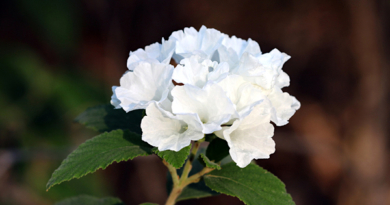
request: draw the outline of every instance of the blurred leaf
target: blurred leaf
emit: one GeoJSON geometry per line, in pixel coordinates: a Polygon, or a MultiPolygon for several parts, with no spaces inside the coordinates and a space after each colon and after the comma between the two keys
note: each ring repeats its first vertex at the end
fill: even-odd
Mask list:
{"type": "Polygon", "coordinates": [[[208,146],[206,152],[206,156],[211,160],[217,162],[221,161],[224,158],[228,155],[229,155],[229,149],[230,149],[226,141],[217,137],[218,138],[213,139],[208,146]]]}
{"type": "Polygon", "coordinates": [[[153,150],[157,155],[165,160],[170,164],[177,169],[178,169],[183,166],[190,153],[191,148],[191,144],[188,146],[183,148],[177,152],[169,150],[163,151],[159,151],[158,148],[154,148],[153,150]]]}
{"type": "Polygon", "coordinates": [[[199,158],[200,161],[202,161],[200,162],[204,164],[204,166],[215,169],[220,170],[221,168],[221,166],[211,161],[203,154],[201,154],[199,158]]]}
{"type": "Polygon", "coordinates": [[[142,132],[140,127],[141,121],[143,117],[143,110],[137,110],[127,113],[122,109],[116,109],[111,105],[102,105],[94,107],[89,108],[84,112],[78,116],[75,120],[76,121],[87,126],[88,127],[101,132],[105,131],[109,131],[117,129],[128,129],[136,133],[141,134],[142,132]]]}
{"type": "Polygon", "coordinates": [[[47,190],[53,186],[72,179],[75,178],[79,178],[89,173],[95,172],[99,168],[105,169],[109,165],[115,162],[125,161],[140,156],[144,156],[152,154],[152,147],[141,140],[141,136],[126,130],[127,131],[120,130],[116,130],[111,132],[99,135],[89,140],[82,144],[64,160],[60,166],[53,174],[46,186],[47,190]]]}
{"type": "Polygon", "coordinates": [[[80,196],[69,198],[55,204],[56,205],[124,205],[124,204],[120,199],[109,197],[104,198],[100,198],[100,199],[95,197],[83,195],[84,196],[80,196]]]}
{"type": "Polygon", "coordinates": [[[286,192],[285,185],[276,176],[256,165],[250,164],[244,168],[237,167],[235,163],[230,163],[223,166],[221,170],[215,170],[204,176],[204,179],[207,186],[216,191],[224,194],[237,197],[247,205],[255,205],[259,204],[268,205],[295,205],[290,195],[286,192]]]}

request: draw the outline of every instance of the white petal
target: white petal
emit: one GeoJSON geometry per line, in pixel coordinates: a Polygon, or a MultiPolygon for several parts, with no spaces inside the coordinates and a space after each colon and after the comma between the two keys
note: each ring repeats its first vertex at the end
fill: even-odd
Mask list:
{"type": "Polygon", "coordinates": [[[255,56],[260,56],[261,54],[261,52],[259,44],[255,41],[253,41],[253,40],[249,38],[248,41],[248,43],[243,52],[242,52],[240,56],[242,55],[242,53],[247,52],[252,55],[255,56]]]}
{"type": "Polygon", "coordinates": [[[179,116],[174,116],[169,113],[161,110],[154,102],[147,107],[146,111],[147,115],[142,119],[141,126],[143,132],[142,136],[142,140],[152,145],[158,147],[159,151],[169,150],[178,151],[187,146],[191,143],[191,140],[197,140],[201,139],[205,136],[202,132],[202,125],[199,120],[195,114],[183,114],[179,116]]]}
{"type": "Polygon", "coordinates": [[[242,56],[241,55],[244,51],[248,44],[248,42],[240,38],[235,37],[237,36],[232,36],[231,39],[228,35],[224,35],[224,39],[223,40],[222,45],[228,49],[232,49],[238,56],[242,56]]]}
{"type": "Polygon", "coordinates": [[[266,94],[260,89],[256,86],[244,80],[243,76],[234,75],[230,75],[219,83],[218,83],[226,93],[229,98],[236,107],[237,113],[239,115],[234,117],[238,118],[242,118],[248,115],[254,106],[262,102],[266,98],[266,94]]]}
{"type": "Polygon", "coordinates": [[[200,87],[202,87],[206,84],[207,80],[207,74],[209,73],[208,66],[203,65],[198,61],[202,61],[201,57],[197,55],[191,56],[193,57],[183,59],[180,63],[182,65],[178,65],[174,70],[172,78],[178,83],[188,84],[200,87]]]}
{"type": "Polygon", "coordinates": [[[290,79],[288,75],[283,71],[281,70],[277,78],[276,77],[275,86],[277,86],[279,88],[288,87],[290,84],[290,79]]]}
{"type": "Polygon", "coordinates": [[[219,62],[227,62],[229,65],[230,71],[234,70],[237,66],[239,62],[239,57],[237,53],[231,48],[229,48],[229,49],[224,46],[220,46],[218,49],[218,57],[216,60],[219,62]]]}
{"type": "Polygon", "coordinates": [[[115,89],[116,97],[121,101],[120,105],[126,112],[137,109],[144,109],[152,102],[161,102],[167,98],[169,91],[170,86],[172,86],[171,78],[173,71],[173,66],[158,63],[140,62],[134,70],[134,72],[128,72],[124,74],[120,80],[121,86],[115,89]]]}
{"type": "Polygon", "coordinates": [[[263,66],[268,67],[273,69],[279,73],[282,68],[283,64],[288,60],[290,59],[290,56],[286,54],[281,52],[277,49],[273,49],[271,52],[264,54],[259,57],[258,56],[259,61],[263,66]]]}
{"type": "Polygon", "coordinates": [[[210,81],[217,83],[221,81],[227,77],[229,73],[229,64],[225,62],[218,64],[215,62],[216,63],[212,66],[213,70],[207,75],[207,80],[210,81]]]}
{"type": "Polygon", "coordinates": [[[166,41],[162,39],[163,44],[156,43],[146,46],[145,49],[139,49],[133,52],[131,52],[127,61],[127,66],[129,70],[134,70],[134,69],[140,62],[145,61],[156,63],[170,64],[169,63],[170,61],[172,56],[175,49],[175,41],[173,40],[166,41]]]}
{"type": "Polygon", "coordinates": [[[255,57],[257,57],[261,55],[261,51],[259,46],[257,42],[250,39],[247,41],[244,40],[235,36],[229,37],[228,35],[224,35],[224,38],[221,46],[218,48],[219,60],[218,62],[225,62],[229,63],[231,71],[232,70],[236,69],[236,68],[243,53],[247,53],[255,57]]]}
{"type": "Polygon", "coordinates": [[[171,40],[165,41],[163,38],[162,41],[162,45],[160,50],[160,54],[157,58],[160,62],[165,64],[169,64],[173,54],[175,50],[176,42],[175,40],[171,40]]]}
{"type": "Polygon", "coordinates": [[[297,101],[295,97],[289,95],[288,93],[284,92],[279,88],[275,87],[272,91],[268,96],[268,98],[270,101],[272,105],[273,109],[272,121],[278,126],[282,126],[288,123],[288,121],[300,107],[300,105],[299,101],[297,101]]]}
{"type": "Polygon", "coordinates": [[[145,51],[147,54],[149,58],[157,59],[157,58],[160,54],[161,46],[162,45],[158,43],[154,43],[145,47],[145,51]]]}
{"type": "Polygon", "coordinates": [[[231,102],[227,97],[221,87],[213,83],[208,84],[202,89],[191,85],[177,86],[172,90],[172,95],[174,99],[172,105],[172,109],[174,114],[187,113],[194,113],[198,115],[200,119],[203,123],[203,132],[208,134],[221,129],[221,125],[229,120],[230,118],[235,112],[234,106],[231,102]]]}
{"type": "Polygon", "coordinates": [[[130,53],[129,57],[127,61],[127,65],[128,69],[132,71],[140,62],[145,61],[153,62],[158,63],[158,60],[151,58],[149,58],[147,51],[146,53],[143,49],[139,49],[133,52],[130,52],[130,53]]]}
{"type": "Polygon", "coordinates": [[[232,158],[237,164],[239,167],[243,168],[247,166],[251,161],[253,159],[269,158],[269,155],[275,152],[275,143],[272,138],[274,132],[274,128],[270,122],[270,108],[264,104],[260,104],[254,108],[252,112],[244,119],[235,121],[231,127],[223,131],[223,136],[226,140],[230,148],[229,152],[232,158]]]}
{"type": "Polygon", "coordinates": [[[208,29],[204,26],[202,26],[198,33],[194,28],[185,28],[184,31],[179,31],[173,32],[169,39],[176,39],[176,46],[175,53],[173,57],[177,63],[184,58],[186,58],[194,54],[204,56],[210,60],[216,50],[221,44],[223,39],[223,35],[218,31],[214,29],[208,29]]]}
{"type": "Polygon", "coordinates": [[[202,36],[201,37],[201,45],[200,50],[204,51],[207,55],[211,57],[211,56],[216,50],[222,44],[223,36],[220,31],[219,31],[215,29],[208,29],[204,26],[203,25],[199,32],[202,36]]]}
{"type": "Polygon", "coordinates": [[[116,108],[114,109],[118,109],[121,108],[120,103],[121,103],[119,99],[117,97],[115,91],[117,87],[118,86],[113,86],[112,89],[113,94],[111,98],[111,102],[110,100],[111,104],[116,108]]]}
{"type": "Polygon", "coordinates": [[[265,89],[271,89],[278,74],[276,70],[271,67],[267,66],[264,66],[257,58],[253,56],[248,53],[244,53],[240,60],[240,62],[238,68],[233,72],[246,78],[244,79],[258,85],[264,88],[265,89]]]}

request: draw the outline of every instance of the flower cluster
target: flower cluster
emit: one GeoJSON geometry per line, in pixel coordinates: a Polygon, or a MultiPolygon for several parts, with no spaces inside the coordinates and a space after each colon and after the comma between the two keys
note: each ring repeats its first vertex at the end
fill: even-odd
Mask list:
{"type": "Polygon", "coordinates": [[[120,86],[114,86],[111,102],[116,108],[122,108],[127,112],[137,109],[146,109],[146,116],[142,119],[141,127],[143,132],[142,139],[151,145],[157,147],[160,151],[169,150],[178,151],[187,146],[193,141],[203,139],[204,135],[213,133],[219,137],[227,141],[232,159],[241,167],[247,166],[253,159],[268,158],[275,150],[275,144],[272,138],[274,131],[271,121],[278,126],[286,125],[289,119],[301,105],[296,98],[282,91],[283,87],[289,86],[289,77],[282,69],[283,64],[291,57],[275,49],[268,53],[262,54],[258,43],[250,39],[244,40],[234,36],[230,37],[214,29],[208,29],[203,25],[199,31],[193,28],[186,28],[172,33],[168,40],[162,39],[162,43],[156,43],[130,53],[127,63],[128,71],[120,78],[120,86]]]}

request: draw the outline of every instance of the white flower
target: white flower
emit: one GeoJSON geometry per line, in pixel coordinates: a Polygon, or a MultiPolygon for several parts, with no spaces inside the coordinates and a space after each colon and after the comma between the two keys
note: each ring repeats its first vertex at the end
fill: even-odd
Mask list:
{"type": "Polygon", "coordinates": [[[267,96],[270,101],[273,107],[271,120],[278,126],[282,126],[287,124],[289,120],[300,107],[300,102],[294,97],[285,92],[283,92],[280,88],[276,88],[272,90],[272,92],[267,96]]]}
{"type": "Polygon", "coordinates": [[[121,103],[119,99],[117,97],[115,91],[117,87],[118,86],[113,86],[112,89],[113,94],[111,98],[111,102],[110,100],[111,104],[116,108],[114,109],[119,109],[121,108],[120,103],[121,103]]]}
{"type": "Polygon", "coordinates": [[[268,53],[262,53],[257,42],[251,39],[245,40],[233,36],[231,37],[216,30],[202,26],[199,31],[191,27],[179,31],[173,32],[166,42],[163,38],[161,43],[156,43],[130,53],[127,63],[129,71],[122,76],[119,86],[112,86],[113,94],[110,102],[116,108],[123,108],[126,112],[136,109],[146,109],[146,115],[140,124],[143,132],[142,139],[161,151],[168,150],[178,151],[187,146],[193,141],[202,139],[205,134],[215,133],[219,137],[226,140],[230,149],[229,153],[238,166],[245,167],[254,159],[267,158],[275,151],[275,144],[272,138],[274,130],[271,121],[278,126],[285,125],[301,105],[296,98],[281,90],[290,85],[290,77],[281,69],[290,56],[275,49],[268,53]],[[169,64],[172,58],[179,64],[175,68],[169,64]]]}
{"type": "Polygon", "coordinates": [[[230,75],[219,83],[218,84],[225,92],[228,97],[236,107],[237,114],[232,117],[235,118],[239,118],[241,119],[247,116],[252,110],[254,106],[262,102],[266,97],[265,93],[260,89],[259,90],[256,86],[249,82],[245,81],[243,77],[238,75],[230,75]]]}
{"type": "Polygon", "coordinates": [[[208,82],[218,82],[227,77],[229,70],[228,64],[224,62],[219,64],[208,59],[204,59],[198,55],[194,55],[189,58],[184,58],[186,59],[181,60],[180,64],[175,68],[173,73],[173,77],[172,77],[175,82],[180,83],[196,86],[202,88],[208,82]]]}
{"type": "Polygon", "coordinates": [[[228,122],[231,116],[235,114],[235,110],[234,106],[221,87],[213,83],[208,84],[202,89],[191,85],[177,86],[172,90],[173,101],[172,105],[172,109],[173,113],[177,114],[184,113],[193,113],[198,115],[200,119],[203,124],[203,133],[208,134],[221,129],[221,124],[228,122]]]}
{"type": "Polygon", "coordinates": [[[187,146],[191,143],[191,140],[198,140],[203,139],[204,135],[202,131],[202,124],[196,114],[181,114],[175,115],[160,108],[158,106],[156,103],[152,103],[147,107],[146,112],[147,115],[142,119],[141,126],[143,132],[142,136],[142,140],[148,143],[153,146],[156,146],[161,151],[167,150],[178,151],[187,146]]]}
{"type": "Polygon", "coordinates": [[[145,51],[144,49],[139,49],[133,52],[131,52],[127,61],[127,66],[129,70],[134,70],[134,69],[140,62],[145,61],[153,62],[157,63],[159,62],[165,64],[169,64],[175,49],[175,42],[174,40],[170,40],[166,41],[162,38],[162,44],[159,43],[155,43],[145,47],[145,51]]]}
{"type": "MultiPolygon", "coordinates": [[[[120,106],[127,112],[137,109],[145,109],[150,103],[155,102],[160,102],[164,101],[167,97],[172,87],[171,77],[173,72],[173,66],[159,63],[150,62],[142,61],[134,68],[134,72],[129,71],[123,75],[120,81],[120,87],[115,87],[114,94],[120,102],[119,106],[120,106]]],[[[119,102],[114,100],[113,102],[114,104],[119,102]]]]}
{"type": "Polygon", "coordinates": [[[223,130],[216,132],[216,135],[221,138],[226,140],[230,148],[229,152],[232,158],[236,163],[239,167],[244,168],[250,163],[252,159],[264,159],[269,158],[270,154],[275,153],[275,143],[272,138],[274,132],[274,128],[270,122],[270,118],[271,116],[270,112],[271,108],[268,103],[264,102],[256,106],[248,116],[241,120],[236,120],[231,127],[223,127],[223,130]]]}
{"type": "Polygon", "coordinates": [[[221,44],[223,39],[221,32],[214,29],[209,29],[204,26],[202,26],[198,33],[198,31],[192,27],[184,29],[184,32],[181,30],[172,33],[168,40],[176,40],[176,46],[175,53],[173,57],[176,61],[176,62],[180,62],[184,58],[192,56],[194,54],[200,55],[206,58],[211,59],[212,56],[221,44]]]}
{"type": "Polygon", "coordinates": [[[247,53],[255,57],[257,57],[261,55],[261,51],[259,46],[257,42],[253,41],[252,39],[248,39],[248,41],[246,41],[242,39],[235,36],[229,37],[228,35],[224,35],[224,40],[223,38],[222,44],[223,45],[218,48],[218,61],[221,62],[225,62],[229,63],[230,68],[232,69],[236,68],[243,53],[247,53]]]}

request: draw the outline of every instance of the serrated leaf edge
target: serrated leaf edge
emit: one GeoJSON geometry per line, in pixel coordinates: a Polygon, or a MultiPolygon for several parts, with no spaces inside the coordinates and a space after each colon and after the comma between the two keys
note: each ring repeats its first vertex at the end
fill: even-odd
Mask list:
{"type": "MultiPolygon", "coordinates": [[[[69,181],[73,179],[80,179],[80,178],[92,173],[93,173],[99,170],[99,169],[104,170],[110,165],[114,163],[114,162],[118,163],[120,162],[134,159],[135,157],[144,156],[148,156],[148,154],[140,154],[133,157],[125,158],[125,157],[118,160],[115,160],[108,164],[104,166],[104,165],[99,166],[98,168],[90,172],[88,172],[79,176],[72,177],[71,179],[67,180],[63,180],[57,183],[50,184],[50,182],[55,172],[60,169],[60,168],[65,161],[68,161],[68,157],[76,151],[78,150],[78,148],[89,141],[94,139],[95,137],[92,138],[87,140],[78,147],[72,152],[68,155],[68,156],[53,173],[50,178],[49,181],[46,186],[46,191],[47,191],[53,187],[55,185],[61,184],[61,183],[69,181]],[[47,185],[51,184],[50,185],[50,186],[47,185]]],[[[131,146],[127,146],[125,147],[121,147],[121,149],[124,148],[129,147],[133,147],[131,146]]],[[[111,133],[109,132],[105,132],[101,134],[100,135],[108,133],[111,133]]],[[[103,153],[109,151],[108,149],[107,151],[101,152],[103,153]]],[[[113,132],[118,130],[113,130],[115,131],[110,131],[113,132]]],[[[137,147],[136,145],[135,147],[137,147]]]]}
{"type": "Polygon", "coordinates": [[[214,162],[209,159],[206,155],[202,153],[201,155],[200,153],[200,157],[204,160],[204,162],[207,167],[219,170],[221,169],[221,166],[214,162]],[[212,166],[207,166],[206,160],[211,163],[214,163],[210,165],[212,166]]]}
{"type": "MultiPolygon", "coordinates": [[[[237,198],[245,204],[248,205],[241,197],[232,195],[230,194],[223,193],[219,191],[208,186],[206,180],[205,182],[206,186],[210,188],[212,190],[216,192],[230,196],[235,197],[237,198]]],[[[232,181],[236,182],[235,180],[229,179],[231,178],[224,177],[213,175],[211,175],[212,172],[208,174],[207,173],[204,177],[203,175],[204,179],[206,177],[212,177],[219,178],[217,177],[224,178],[225,178],[232,181]]],[[[289,196],[290,196],[291,200],[293,203],[290,204],[292,205],[296,204],[292,201],[292,198],[290,194],[286,192],[285,194],[289,196]]],[[[262,169],[266,171],[266,173],[270,173],[268,171],[262,168],[262,169]]],[[[280,180],[279,178],[274,175],[276,178],[280,180]]],[[[284,187],[286,190],[285,184],[284,187]]],[[[240,184],[242,183],[238,183],[238,182],[236,183],[240,184]]],[[[254,165],[257,166],[259,165],[254,165]]],[[[253,190],[252,187],[251,189],[253,190]]]]}

